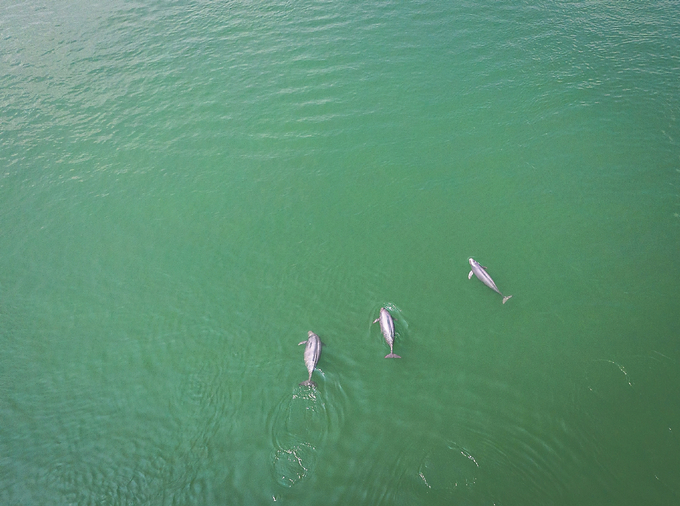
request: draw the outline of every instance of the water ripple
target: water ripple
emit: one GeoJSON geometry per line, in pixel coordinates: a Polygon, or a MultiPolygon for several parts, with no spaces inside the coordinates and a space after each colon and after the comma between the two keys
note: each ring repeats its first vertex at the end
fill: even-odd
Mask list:
{"type": "Polygon", "coordinates": [[[291,487],[313,472],[329,436],[338,430],[343,418],[343,400],[332,394],[326,394],[320,389],[326,386],[324,382],[320,388],[312,388],[297,386],[291,395],[286,395],[270,413],[268,423],[274,449],[272,460],[272,473],[277,482],[286,487],[291,487]]]}

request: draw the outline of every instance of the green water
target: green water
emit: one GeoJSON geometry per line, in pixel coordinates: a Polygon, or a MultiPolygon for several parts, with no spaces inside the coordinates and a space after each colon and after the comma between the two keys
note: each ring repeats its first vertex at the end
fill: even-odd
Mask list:
{"type": "Polygon", "coordinates": [[[106,1],[0,2],[0,503],[9,505],[124,504],[175,505],[331,504],[438,505],[667,505],[680,503],[680,121],[680,11],[674,1],[408,2],[106,1]],[[301,345],[310,329],[325,342],[311,390],[297,385],[307,378],[301,345]],[[385,305],[395,317],[397,361],[382,358],[390,350],[373,321],[385,305]],[[468,275],[470,256],[484,264],[509,302],[468,275]]]}

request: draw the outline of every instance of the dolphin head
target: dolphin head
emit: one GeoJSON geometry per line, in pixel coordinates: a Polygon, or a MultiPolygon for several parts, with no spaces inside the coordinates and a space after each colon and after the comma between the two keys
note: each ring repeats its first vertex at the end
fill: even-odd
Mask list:
{"type": "Polygon", "coordinates": [[[475,261],[471,256],[469,259],[469,263],[471,266],[474,265],[475,261]]]}

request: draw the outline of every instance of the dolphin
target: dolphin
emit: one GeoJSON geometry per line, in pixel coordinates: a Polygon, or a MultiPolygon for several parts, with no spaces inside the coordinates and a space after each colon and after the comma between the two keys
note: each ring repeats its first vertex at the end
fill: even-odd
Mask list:
{"type": "Polygon", "coordinates": [[[309,374],[309,379],[299,384],[302,386],[309,386],[315,388],[317,384],[311,380],[312,375],[320,356],[322,344],[318,335],[311,331],[308,331],[308,339],[299,343],[298,345],[306,344],[304,355],[304,361],[309,374]]]}
{"type": "Polygon", "coordinates": [[[379,318],[373,321],[373,323],[380,321],[381,330],[385,340],[390,347],[390,353],[383,358],[401,358],[401,357],[393,353],[394,335],[395,335],[394,328],[393,320],[389,312],[385,308],[381,308],[379,318]]]}
{"type": "Polygon", "coordinates": [[[505,296],[498,290],[496,285],[493,280],[486,271],[486,267],[482,266],[476,261],[472,258],[468,258],[472,269],[468,275],[468,279],[472,278],[473,274],[479,279],[487,286],[499,294],[503,297],[502,303],[505,304],[507,300],[511,298],[513,295],[505,296]]]}

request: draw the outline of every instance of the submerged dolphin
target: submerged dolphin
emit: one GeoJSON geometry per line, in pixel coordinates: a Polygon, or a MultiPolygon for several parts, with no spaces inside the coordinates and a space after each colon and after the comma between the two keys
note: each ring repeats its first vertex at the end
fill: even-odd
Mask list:
{"type": "Polygon", "coordinates": [[[505,296],[498,290],[496,285],[493,280],[486,271],[486,268],[481,265],[476,261],[472,257],[468,259],[472,269],[468,275],[468,279],[472,278],[473,274],[483,282],[487,286],[492,289],[503,297],[502,303],[505,304],[507,300],[511,298],[513,295],[505,296]]]}
{"type": "Polygon", "coordinates": [[[379,318],[373,321],[373,323],[380,321],[380,327],[385,340],[390,347],[390,353],[383,358],[401,358],[401,357],[393,353],[394,335],[395,335],[394,328],[393,320],[389,312],[385,308],[381,308],[379,318]]]}
{"type": "Polygon", "coordinates": [[[309,374],[309,379],[299,384],[302,386],[307,386],[316,387],[316,383],[311,380],[312,375],[320,356],[322,344],[318,336],[314,332],[310,331],[308,333],[308,339],[299,343],[298,345],[306,344],[304,355],[304,361],[309,374]]]}

